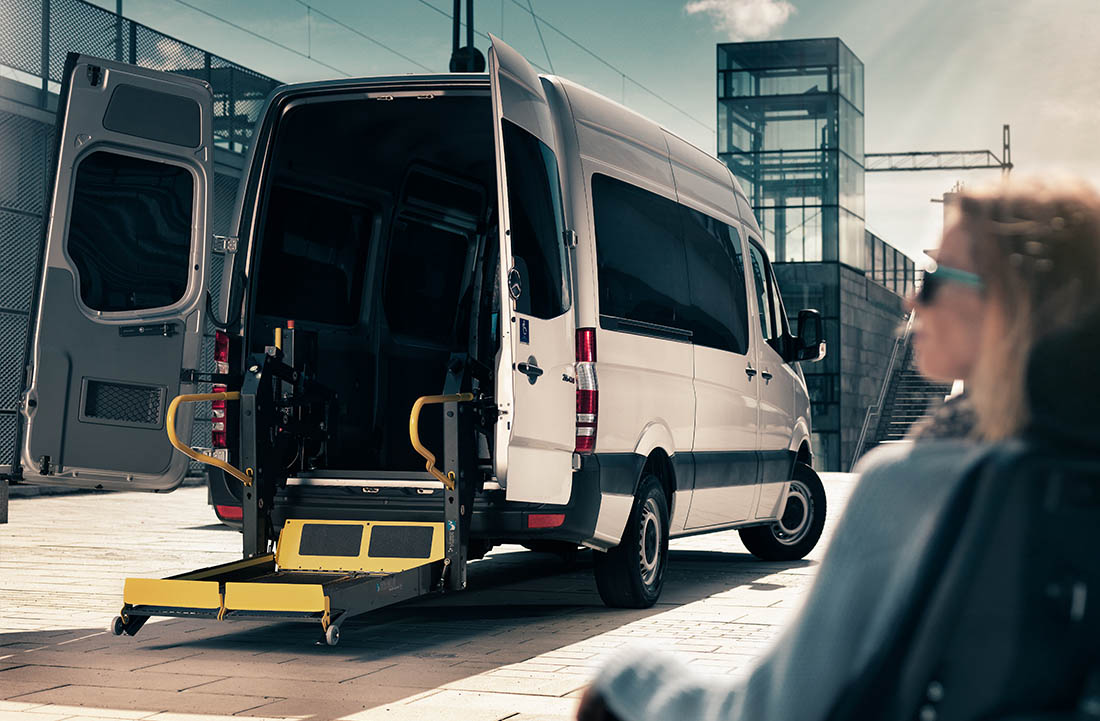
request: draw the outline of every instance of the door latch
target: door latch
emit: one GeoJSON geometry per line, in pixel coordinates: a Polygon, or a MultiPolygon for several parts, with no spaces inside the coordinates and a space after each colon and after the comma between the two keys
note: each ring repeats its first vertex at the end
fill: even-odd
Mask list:
{"type": "Polygon", "coordinates": [[[239,238],[235,236],[214,235],[212,251],[215,253],[225,255],[231,255],[237,252],[239,244],[239,238]]]}
{"type": "Polygon", "coordinates": [[[576,232],[570,228],[563,231],[563,240],[565,247],[570,249],[578,247],[578,237],[576,232]]]}
{"type": "Polygon", "coordinates": [[[178,330],[176,323],[163,323],[156,324],[129,326],[123,326],[119,328],[119,336],[124,337],[158,336],[167,337],[171,337],[177,334],[178,330]]]}

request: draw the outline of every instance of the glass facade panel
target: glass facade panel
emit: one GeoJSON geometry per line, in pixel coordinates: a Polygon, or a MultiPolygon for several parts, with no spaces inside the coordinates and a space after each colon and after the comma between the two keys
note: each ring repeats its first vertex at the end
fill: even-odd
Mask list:
{"type": "Polygon", "coordinates": [[[801,94],[810,93],[828,93],[836,82],[834,69],[827,67],[817,68],[798,68],[757,71],[719,71],[719,98],[801,94]]]}
{"type": "Polygon", "coordinates": [[[864,65],[843,43],[839,43],[838,53],[839,69],[839,79],[838,84],[840,94],[851,102],[858,111],[862,112],[864,108],[864,65]]]}
{"type": "Polygon", "coordinates": [[[838,169],[839,173],[839,205],[861,218],[865,217],[865,175],[863,167],[843,153],[839,153],[838,169]]]}
{"type": "Polygon", "coordinates": [[[856,110],[850,103],[842,99],[838,101],[839,121],[839,147],[862,166],[864,159],[864,121],[863,114],[856,110]]]}
{"type": "Polygon", "coordinates": [[[839,260],[848,265],[861,270],[865,267],[863,254],[865,225],[863,219],[842,208],[839,211],[839,260]]]}

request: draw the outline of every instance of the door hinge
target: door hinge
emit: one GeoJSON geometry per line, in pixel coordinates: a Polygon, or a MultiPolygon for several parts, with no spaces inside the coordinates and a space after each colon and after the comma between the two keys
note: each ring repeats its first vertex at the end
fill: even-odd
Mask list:
{"type": "Polygon", "coordinates": [[[576,248],[578,244],[578,238],[577,234],[574,230],[568,229],[563,231],[563,241],[566,248],[576,248]]]}
{"type": "Polygon", "coordinates": [[[238,250],[239,238],[235,236],[213,235],[213,252],[218,254],[227,255],[235,254],[238,250]]]}

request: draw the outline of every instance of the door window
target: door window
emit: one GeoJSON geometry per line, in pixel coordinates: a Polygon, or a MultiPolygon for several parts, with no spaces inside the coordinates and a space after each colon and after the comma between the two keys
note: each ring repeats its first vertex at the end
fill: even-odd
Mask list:
{"type": "Polygon", "coordinates": [[[92,310],[106,312],[146,310],[171,306],[183,299],[188,283],[190,268],[194,179],[190,171],[180,166],[98,150],[85,158],[77,166],[66,247],[78,275],[81,302],[92,310]]]}
{"type": "Polygon", "coordinates": [[[674,201],[601,174],[592,176],[592,185],[599,286],[600,314],[687,330],[685,310],[689,307],[687,273],[681,230],[680,208],[674,201]]]}
{"type": "Polygon", "coordinates": [[[507,173],[511,244],[514,266],[520,274],[521,294],[517,301],[517,311],[540,318],[552,318],[562,314],[569,306],[569,296],[565,273],[562,207],[556,157],[551,149],[528,132],[504,119],[502,125],[507,173]]]}
{"type": "Polygon", "coordinates": [[[755,244],[750,244],[749,248],[754,280],[754,285],[760,311],[760,322],[762,334],[765,340],[770,340],[778,337],[775,321],[776,317],[767,281],[767,275],[770,271],[762,252],[755,244]]]}
{"type": "Polygon", "coordinates": [[[697,211],[683,207],[683,232],[687,261],[691,302],[688,324],[695,344],[743,354],[748,351],[747,299],[740,239],[736,231],[725,224],[697,211]]]}

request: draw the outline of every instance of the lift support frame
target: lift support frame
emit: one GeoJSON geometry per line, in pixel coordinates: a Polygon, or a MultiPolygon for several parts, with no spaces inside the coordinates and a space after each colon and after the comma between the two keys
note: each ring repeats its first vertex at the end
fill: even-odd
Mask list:
{"type": "Polygon", "coordinates": [[[304,397],[309,391],[299,373],[272,354],[255,354],[250,358],[240,392],[186,396],[174,399],[169,415],[169,434],[174,446],[192,458],[223,468],[243,482],[243,559],[163,579],[126,578],[123,609],[110,626],[114,635],[135,635],[151,616],[208,618],[218,620],[243,619],[319,621],[327,644],[334,645],[339,641],[340,623],[353,616],[437,591],[456,591],[466,587],[467,541],[476,467],[460,453],[460,441],[473,419],[459,404],[475,400],[474,394],[461,391],[467,381],[468,363],[463,354],[452,355],[443,394],[419,398],[409,415],[410,442],[425,459],[427,470],[444,484],[441,522],[287,520],[272,553],[271,510],[283,467],[270,431],[277,427],[279,409],[287,407],[286,398],[304,397]],[[239,400],[240,470],[182,444],[174,434],[174,415],[177,404],[214,398],[239,400]],[[435,467],[435,456],[419,442],[418,423],[422,407],[431,404],[442,404],[444,424],[443,471],[435,467]],[[284,398],[282,388],[292,389],[284,398]]]}

